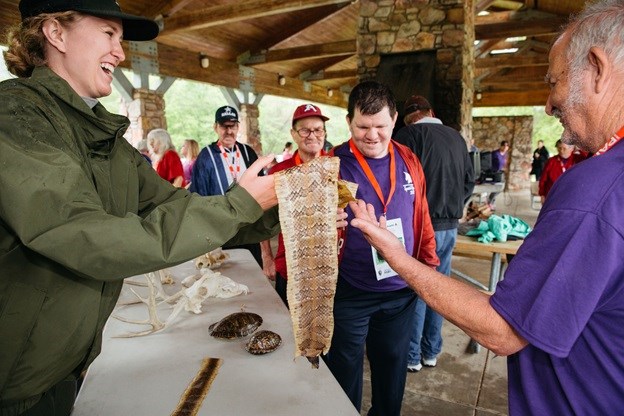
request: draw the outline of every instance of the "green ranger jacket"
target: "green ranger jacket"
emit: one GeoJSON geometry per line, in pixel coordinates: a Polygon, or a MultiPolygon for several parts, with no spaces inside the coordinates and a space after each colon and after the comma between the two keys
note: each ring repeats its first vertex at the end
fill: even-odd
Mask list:
{"type": "Polygon", "coordinates": [[[150,165],[122,136],[130,124],[127,118],[107,112],[100,103],[92,109],[59,77],[46,67],[40,67],[27,79],[12,79],[0,83],[0,261],[0,414],[14,414],[31,406],[43,392],[64,379],[77,375],[91,363],[100,351],[103,327],[118,298],[124,278],[181,263],[223,245],[262,241],[279,232],[277,208],[265,212],[241,186],[234,186],[223,196],[202,197],[174,187],[159,177],[150,165]]]}

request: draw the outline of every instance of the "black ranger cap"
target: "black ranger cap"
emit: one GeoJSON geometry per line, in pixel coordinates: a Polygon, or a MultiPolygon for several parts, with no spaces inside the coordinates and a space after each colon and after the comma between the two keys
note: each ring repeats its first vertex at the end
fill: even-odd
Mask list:
{"type": "Polygon", "coordinates": [[[147,18],[123,13],[118,3],[114,0],[21,0],[19,4],[19,9],[21,14],[22,20],[44,13],[52,13],[68,11],[76,11],[82,13],[99,17],[121,19],[123,28],[123,36],[125,40],[139,41],[152,40],[159,34],[159,28],[156,22],[147,18]]]}

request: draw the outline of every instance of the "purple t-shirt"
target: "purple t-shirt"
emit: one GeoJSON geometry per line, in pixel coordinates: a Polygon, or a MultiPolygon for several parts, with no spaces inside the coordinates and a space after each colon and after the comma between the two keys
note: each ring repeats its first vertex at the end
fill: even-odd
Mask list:
{"type": "MultiPolygon", "coordinates": [[[[398,290],[406,287],[406,284],[398,275],[377,281],[372,255],[371,246],[365,239],[361,231],[348,225],[346,233],[346,242],[339,268],[339,275],[346,280],[353,286],[362,290],[378,292],[398,290]]],[[[388,219],[400,218],[407,252],[412,253],[414,244],[413,214],[414,210],[414,186],[405,164],[395,149],[394,151],[396,164],[396,187],[386,214],[388,219]]],[[[355,157],[351,152],[348,143],[336,149],[335,153],[340,159],[340,172],[341,178],[358,184],[357,198],[372,204],[375,208],[375,212],[380,216],[383,211],[383,206],[373,187],[355,157]]],[[[390,157],[387,155],[380,159],[366,159],[386,199],[390,189],[390,157]]],[[[353,213],[347,208],[348,218],[354,218],[353,213]]]]}
{"type": "Polygon", "coordinates": [[[503,280],[498,285],[490,303],[530,344],[508,358],[509,398],[510,415],[624,415],[624,214],[624,145],[620,142],[604,154],[579,163],[562,175],[554,185],[539,216],[535,227],[511,262],[503,280]]]}
{"type": "Polygon", "coordinates": [[[498,150],[493,151],[491,155],[492,161],[492,171],[493,171],[497,172],[505,169],[507,162],[507,152],[504,154],[501,153],[500,149],[496,149],[498,150]]]}

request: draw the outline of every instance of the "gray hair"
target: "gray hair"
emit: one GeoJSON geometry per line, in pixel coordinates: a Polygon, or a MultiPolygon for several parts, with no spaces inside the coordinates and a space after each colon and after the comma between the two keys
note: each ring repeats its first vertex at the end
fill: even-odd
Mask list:
{"type": "Polygon", "coordinates": [[[139,152],[149,151],[148,150],[148,141],[147,139],[143,139],[138,142],[136,147],[139,152]]]}
{"type": "Polygon", "coordinates": [[[590,64],[587,58],[590,48],[596,46],[602,48],[608,56],[612,59],[615,66],[620,67],[624,66],[624,0],[601,0],[589,5],[567,25],[565,32],[569,32],[570,41],[566,54],[573,80],[590,64]]]}
{"type": "Polygon", "coordinates": [[[147,141],[149,142],[152,140],[159,142],[161,145],[161,154],[169,150],[176,150],[172,142],[171,138],[169,134],[166,130],[161,128],[157,128],[150,131],[147,136],[147,141]]]}

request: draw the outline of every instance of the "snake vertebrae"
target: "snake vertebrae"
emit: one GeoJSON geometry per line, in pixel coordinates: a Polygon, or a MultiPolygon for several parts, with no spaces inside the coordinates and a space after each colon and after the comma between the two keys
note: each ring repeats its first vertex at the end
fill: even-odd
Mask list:
{"type": "MultiPolygon", "coordinates": [[[[275,184],[279,205],[279,214],[284,243],[288,276],[287,295],[296,343],[295,357],[304,356],[312,363],[313,367],[318,368],[320,353],[326,354],[329,350],[334,329],[333,312],[333,305],[338,273],[336,211],[339,204],[338,187],[339,158],[334,157],[318,157],[309,162],[275,174],[275,184]]],[[[352,200],[357,185],[348,183],[350,194],[345,197],[352,200]]]]}

